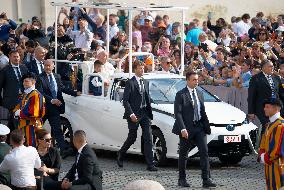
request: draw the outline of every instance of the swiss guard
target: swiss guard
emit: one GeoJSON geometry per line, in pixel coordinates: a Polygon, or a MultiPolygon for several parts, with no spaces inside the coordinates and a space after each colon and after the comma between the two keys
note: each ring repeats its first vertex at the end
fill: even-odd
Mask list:
{"type": "Polygon", "coordinates": [[[39,91],[35,89],[36,78],[36,74],[30,73],[28,74],[23,76],[22,78],[24,89],[25,89],[23,95],[19,98],[19,102],[17,106],[16,106],[14,110],[15,112],[15,117],[18,117],[19,120],[18,129],[22,130],[23,133],[25,137],[25,145],[28,146],[32,146],[36,147],[36,131],[41,128],[43,124],[42,119],[45,114],[45,100],[43,96],[39,91]]]}
{"type": "Polygon", "coordinates": [[[269,125],[266,129],[262,137],[259,150],[259,155],[258,160],[265,165],[265,172],[266,184],[267,190],[278,190],[284,186],[284,140],[283,142],[284,134],[284,119],[280,116],[280,112],[282,104],[279,99],[271,98],[264,101],[264,109],[265,115],[269,117],[269,121],[270,121],[269,125]]]}

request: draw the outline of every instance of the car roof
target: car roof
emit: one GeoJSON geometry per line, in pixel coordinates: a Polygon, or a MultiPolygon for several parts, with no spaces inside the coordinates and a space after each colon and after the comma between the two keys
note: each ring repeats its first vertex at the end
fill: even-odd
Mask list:
{"type": "MultiPolygon", "coordinates": [[[[155,79],[172,78],[184,78],[186,77],[177,74],[161,72],[153,72],[149,73],[144,73],[143,78],[146,79],[155,79]]],[[[129,73],[125,73],[121,72],[122,73],[114,73],[113,78],[126,78],[124,79],[131,78],[133,75],[134,77],[134,73],[131,74],[129,78],[129,73]]]]}

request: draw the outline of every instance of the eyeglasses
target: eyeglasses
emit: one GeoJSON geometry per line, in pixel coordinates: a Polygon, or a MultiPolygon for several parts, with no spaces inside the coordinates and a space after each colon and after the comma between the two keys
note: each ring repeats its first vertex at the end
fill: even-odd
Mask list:
{"type": "Polygon", "coordinates": [[[259,33],[259,35],[266,35],[266,33],[259,33]]]}
{"type": "Polygon", "coordinates": [[[50,142],[52,141],[52,138],[45,139],[43,138],[40,140],[44,140],[44,141],[49,143],[50,142]]]}
{"type": "Polygon", "coordinates": [[[168,60],[167,64],[171,64],[173,62],[169,61],[168,60]]]}

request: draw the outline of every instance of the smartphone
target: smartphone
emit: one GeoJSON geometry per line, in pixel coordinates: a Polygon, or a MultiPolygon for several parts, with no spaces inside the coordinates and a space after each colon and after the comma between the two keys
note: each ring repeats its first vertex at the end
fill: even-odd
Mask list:
{"type": "Polygon", "coordinates": [[[208,12],[208,19],[211,20],[212,18],[212,12],[208,12]]]}

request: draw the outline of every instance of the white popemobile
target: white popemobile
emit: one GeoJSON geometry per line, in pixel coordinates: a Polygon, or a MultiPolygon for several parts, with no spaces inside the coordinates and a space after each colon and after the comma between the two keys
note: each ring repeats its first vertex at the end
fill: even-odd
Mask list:
{"type": "MultiPolygon", "coordinates": [[[[101,77],[99,74],[84,74],[83,91],[81,96],[75,97],[64,95],[66,106],[66,111],[62,118],[62,128],[66,140],[71,140],[73,131],[80,129],[87,131],[88,143],[99,149],[115,151],[119,150],[127,136],[128,130],[126,120],[123,119],[124,109],[122,104],[122,100],[125,83],[129,77],[129,73],[115,73],[110,82],[107,93],[100,96],[89,95],[88,85],[90,76],[101,77]]],[[[233,164],[240,162],[243,157],[254,152],[254,145],[256,137],[256,131],[257,127],[246,119],[246,114],[240,110],[228,104],[221,101],[216,97],[201,87],[198,87],[203,93],[205,101],[205,107],[211,127],[212,134],[207,136],[207,141],[209,149],[209,156],[218,157],[222,163],[233,164]]],[[[172,133],[172,128],[175,120],[174,115],[174,101],[176,93],[186,86],[186,82],[184,77],[176,74],[154,73],[145,73],[144,78],[149,81],[149,88],[152,104],[154,118],[152,122],[152,129],[155,158],[160,165],[165,164],[167,158],[178,158],[178,154],[179,148],[178,143],[179,137],[172,133]]],[[[142,154],[143,150],[143,137],[141,137],[141,129],[139,129],[137,140],[131,147],[128,152],[134,154],[142,154]]],[[[198,156],[198,149],[194,144],[188,156],[198,156]]]]}
{"type": "MultiPolygon", "coordinates": [[[[88,134],[88,142],[98,149],[111,150],[116,151],[120,149],[128,134],[127,122],[123,119],[124,109],[122,102],[123,92],[126,80],[132,75],[128,73],[117,73],[112,76],[107,93],[103,92],[102,96],[97,96],[89,95],[88,85],[90,76],[102,77],[97,74],[90,74],[92,65],[87,66],[82,63],[81,68],[87,68],[84,73],[83,92],[81,96],[75,97],[64,95],[66,106],[66,111],[62,118],[62,128],[65,138],[71,140],[73,131],[79,129],[85,130],[88,134]]],[[[254,151],[254,146],[256,139],[256,131],[257,127],[246,119],[246,114],[240,110],[226,103],[222,102],[216,97],[201,87],[199,87],[203,93],[205,101],[205,107],[211,127],[212,134],[207,136],[207,141],[209,149],[209,155],[219,157],[221,162],[234,164],[240,162],[244,156],[254,151]]],[[[174,101],[176,92],[185,87],[186,83],[185,78],[181,76],[173,74],[163,74],[151,73],[144,75],[144,78],[149,81],[149,87],[152,104],[154,119],[152,122],[152,129],[155,158],[159,164],[165,164],[167,158],[178,158],[178,154],[179,148],[178,144],[179,138],[171,132],[174,122],[174,101]]],[[[181,12],[181,31],[184,31],[184,24],[187,7],[179,7],[159,5],[152,4],[138,3],[134,5],[127,3],[120,4],[116,3],[105,3],[91,2],[87,3],[63,2],[52,2],[51,5],[55,6],[55,17],[56,19],[58,7],[64,7],[97,8],[107,10],[107,19],[111,10],[123,10],[128,11],[128,15],[129,23],[133,21],[132,15],[134,11],[176,11],[181,12]]],[[[143,150],[143,140],[140,129],[138,132],[138,139],[127,152],[140,155],[143,150]]],[[[132,38],[129,38],[129,63],[133,63],[131,57],[135,55],[132,51],[132,38]]],[[[198,156],[198,149],[194,144],[188,156],[198,156]]],[[[80,63],[75,61],[61,60],[57,61],[57,46],[55,46],[55,61],[59,62],[80,63]]],[[[106,50],[109,51],[109,25],[107,25],[107,37],[106,50]]],[[[181,41],[181,57],[184,57],[184,41],[181,41]]],[[[181,74],[184,70],[184,59],[181,59],[181,74]]],[[[129,27],[129,36],[132,36],[132,25],[130,23],[129,27]]],[[[57,30],[55,30],[55,44],[57,44],[57,30]]],[[[129,72],[132,73],[132,69],[131,64],[129,64],[129,72]]],[[[55,29],[57,26],[57,20],[55,19],[55,29]]],[[[181,38],[184,39],[184,32],[181,38]]],[[[153,63],[152,71],[155,65],[153,63]]]]}

